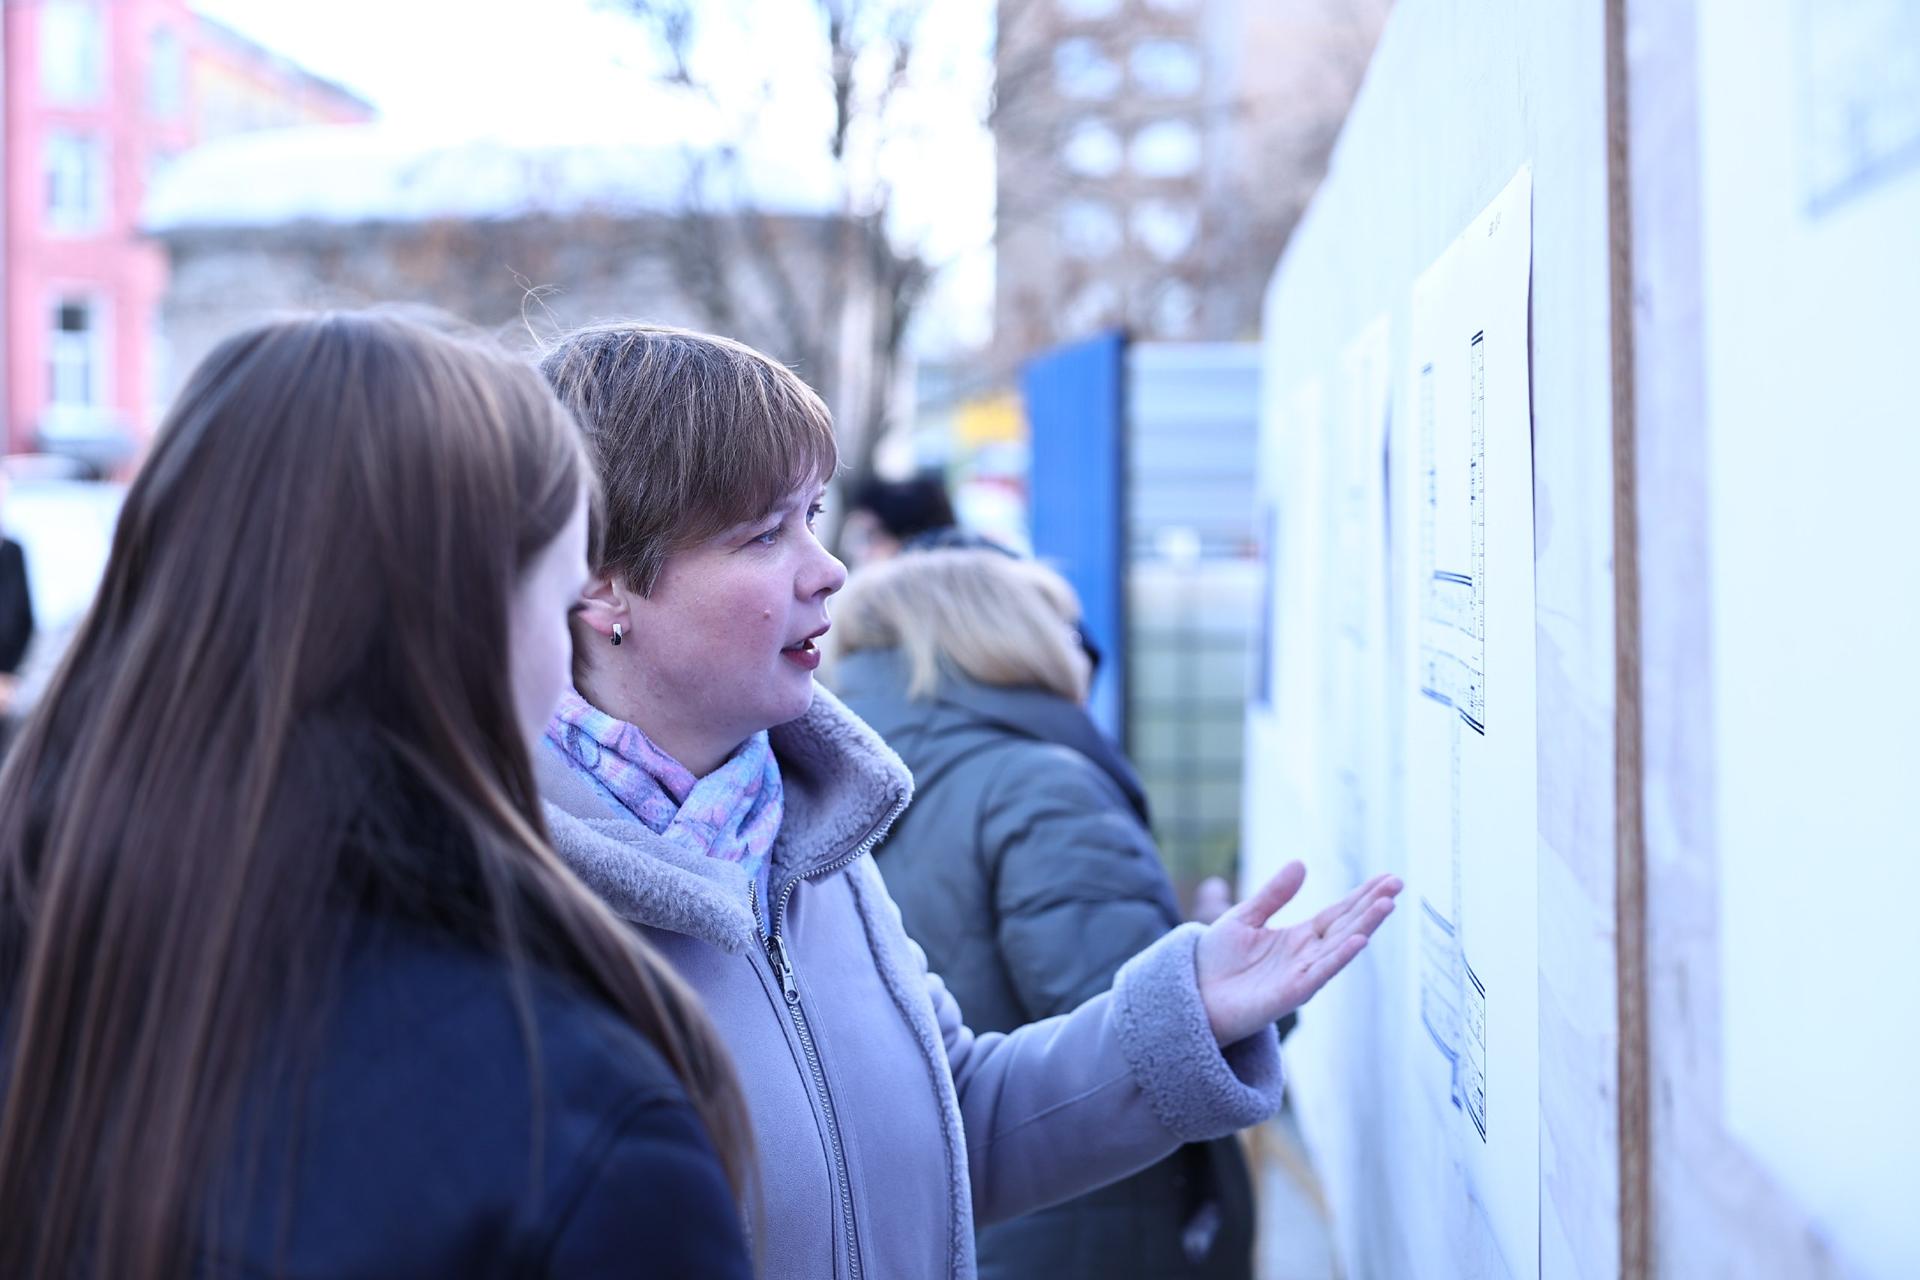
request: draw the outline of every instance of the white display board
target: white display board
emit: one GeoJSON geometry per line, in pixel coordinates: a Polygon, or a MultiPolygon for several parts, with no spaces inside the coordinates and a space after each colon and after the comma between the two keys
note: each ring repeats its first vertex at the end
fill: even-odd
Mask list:
{"type": "MultiPolygon", "coordinates": [[[[1385,699],[1390,674],[1386,439],[1392,382],[1389,318],[1380,316],[1347,344],[1324,380],[1315,376],[1279,396],[1267,423],[1264,482],[1273,513],[1272,649],[1266,660],[1275,685],[1270,707],[1255,706],[1249,721],[1249,759],[1260,762],[1261,786],[1248,789],[1246,830],[1257,838],[1243,859],[1249,888],[1290,856],[1306,863],[1311,902],[1338,896],[1376,869],[1386,843],[1385,764],[1392,733],[1385,699]]],[[[1314,1000],[1312,1012],[1290,1040],[1286,1060],[1295,1095],[1335,1099],[1379,1065],[1365,1050],[1384,972],[1375,951],[1314,1000]]],[[[1350,1185],[1370,1158],[1366,1134],[1345,1115],[1317,1108],[1303,1117],[1321,1176],[1331,1185],[1350,1185]]]]}
{"type": "Polygon", "coordinates": [[[1323,471],[1326,498],[1325,583],[1326,665],[1317,717],[1325,727],[1323,832],[1329,869],[1340,884],[1357,884],[1372,872],[1372,861],[1388,838],[1379,798],[1387,786],[1385,766],[1391,733],[1386,695],[1390,664],[1388,622],[1389,572],[1387,450],[1392,384],[1389,318],[1383,315],[1371,322],[1340,354],[1323,471]]]}
{"type": "Polygon", "coordinates": [[[1412,410],[1412,446],[1401,454],[1401,529],[1415,553],[1404,579],[1408,697],[1405,728],[1409,927],[1419,931],[1408,980],[1429,1055],[1416,1069],[1450,1158],[1487,1215],[1510,1273],[1530,1274],[1538,1259],[1539,1045],[1537,949],[1537,809],[1531,424],[1528,355],[1531,175],[1524,169],[1414,285],[1406,376],[1412,410]]]}
{"type": "Polygon", "coordinates": [[[1436,1242],[1424,1262],[1432,1276],[1535,1276],[1539,1266],[1539,1086],[1536,873],[1536,760],[1531,420],[1528,350],[1531,180],[1524,168],[1427,270],[1405,283],[1409,323],[1397,350],[1390,316],[1378,316],[1338,348],[1323,368],[1270,392],[1261,476],[1272,517],[1265,693],[1249,721],[1248,887],[1292,855],[1304,860],[1317,902],[1386,867],[1406,875],[1403,912],[1363,961],[1313,1002],[1288,1048],[1301,1122],[1335,1201],[1342,1255],[1359,1260],[1369,1251],[1364,1216],[1341,1200],[1385,1171],[1415,1238],[1436,1242]]]}
{"type": "MultiPolygon", "coordinates": [[[[1304,682],[1317,693],[1317,715],[1297,726],[1278,695],[1250,713],[1244,859],[1250,880],[1289,855],[1308,859],[1310,902],[1337,892],[1354,863],[1407,877],[1401,906],[1353,968],[1308,1005],[1288,1047],[1295,1110],[1326,1189],[1343,1273],[1355,1280],[1459,1280],[1513,1276],[1606,1280],[1622,1262],[1614,881],[1616,834],[1614,501],[1604,5],[1595,0],[1493,5],[1407,0],[1395,5],[1320,189],[1277,268],[1263,311],[1263,491],[1274,515],[1273,638],[1287,631],[1288,532],[1303,471],[1284,429],[1300,387],[1318,385],[1318,533],[1320,638],[1295,645],[1319,664],[1301,679],[1277,645],[1268,658],[1270,690],[1304,682]],[[1421,452],[1414,344],[1467,348],[1484,327],[1487,630],[1485,739],[1419,690],[1422,552],[1412,495],[1421,452]],[[1464,1032],[1448,1025],[1438,1043],[1421,1018],[1423,884],[1436,909],[1459,928],[1461,961],[1432,966],[1468,1013],[1458,994],[1468,970],[1485,984],[1484,1089],[1475,1082],[1464,1032]],[[1453,894],[1453,731],[1462,730],[1461,894],[1453,894]],[[1415,284],[1439,262],[1458,263],[1453,300],[1423,285],[1417,338],[1415,284]],[[1475,290],[1510,276],[1515,286],[1489,285],[1497,312],[1466,333],[1475,290]],[[1384,430],[1386,455],[1377,520],[1365,464],[1384,430]],[[1382,413],[1354,406],[1382,393],[1364,372],[1386,351],[1382,413]],[[1499,244],[1491,259],[1458,242],[1466,230],[1499,244]],[[1409,736],[1447,729],[1439,756],[1409,736]],[[1494,205],[1521,211],[1488,237],[1494,205]],[[1487,1125],[1481,1139],[1462,1084],[1487,1125]]],[[[1451,528],[1470,531],[1471,476],[1445,496],[1451,528]]],[[[1445,411],[1471,413],[1463,393],[1445,411]]]]}
{"type": "Polygon", "coordinates": [[[1279,830],[1286,832],[1288,846],[1269,872],[1290,857],[1302,857],[1322,897],[1341,890],[1327,880],[1327,867],[1319,852],[1326,844],[1326,797],[1319,780],[1330,734],[1321,714],[1321,684],[1327,673],[1330,635],[1327,620],[1327,495],[1324,483],[1327,425],[1325,388],[1322,379],[1314,376],[1291,389],[1276,421],[1281,491],[1276,505],[1277,565],[1274,586],[1272,710],[1280,733],[1263,759],[1271,766],[1267,784],[1279,790],[1279,830]]]}
{"type": "Polygon", "coordinates": [[[1920,293],[1920,5],[1908,0],[1702,0],[1699,16],[1702,214],[1711,598],[1711,650],[1725,1123],[1806,1210],[1850,1274],[1900,1279],[1920,1275],[1920,1014],[1920,838],[1911,803],[1920,762],[1920,559],[1916,557],[1914,479],[1920,476],[1920,420],[1911,386],[1920,293]]]}

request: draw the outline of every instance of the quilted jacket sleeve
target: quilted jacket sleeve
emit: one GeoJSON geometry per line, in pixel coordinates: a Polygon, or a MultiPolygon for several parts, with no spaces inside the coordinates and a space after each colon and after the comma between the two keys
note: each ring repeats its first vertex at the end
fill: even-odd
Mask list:
{"type": "Polygon", "coordinates": [[[993,887],[996,935],[1000,956],[1029,1021],[1071,1011],[1111,986],[1119,967],[1180,923],[1173,893],[1151,837],[1113,782],[1067,748],[1035,744],[1029,750],[1005,752],[983,792],[980,843],[993,887]]]}

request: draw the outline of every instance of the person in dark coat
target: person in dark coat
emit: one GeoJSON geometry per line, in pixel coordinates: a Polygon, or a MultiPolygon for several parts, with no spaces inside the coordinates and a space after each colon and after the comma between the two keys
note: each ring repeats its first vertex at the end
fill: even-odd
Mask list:
{"type": "Polygon", "coordinates": [[[717,1032],[656,952],[625,929],[555,857],[540,810],[530,756],[569,678],[571,613],[587,575],[591,478],[574,422],[531,367],[501,350],[388,315],[345,313],[272,322],[228,338],[194,371],[127,495],[97,598],[0,774],[0,1275],[10,1280],[177,1280],[192,1276],[354,1278],[695,1276],[747,1280],[752,1157],[746,1106],[717,1032]]]}
{"type": "Polygon", "coordinates": [[[0,677],[11,677],[17,672],[35,631],[35,623],[23,550],[20,544],[12,539],[0,538],[0,677]]]}
{"type": "MultiPolygon", "coordinates": [[[[35,622],[23,549],[19,543],[0,536],[0,756],[4,756],[14,715],[13,706],[17,674],[35,633],[35,622]]],[[[6,479],[0,472],[0,510],[4,509],[6,479]]]]}
{"type": "MultiPolygon", "coordinates": [[[[1120,965],[1180,923],[1175,897],[1150,833],[1146,799],[1135,771],[1082,710],[1093,665],[1076,630],[1079,608],[1069,585],[1046,567],[989,549],[911,552],[853,574],[836,614],[833,683],[847,704],[899,753],[915,777],[916,800],[876,851],[877,864],[911,934],[964,1006],[975,1031],[1007,1031],[1074,1007],[1110,984],[1120,965]]],[[[978,1233],[980,1276],[995,1280],[1077,1277],[1250,1277],[1254,1210],[1247,1165],[1234,1139],[1185,1146],[1169,1158],[1105,1189],[978,1233]]]]}
{"type": "Polygon", "coordinates": [[[854,486],[848,502],[847,521],[841,536],[850,562],[856,566],[880,562],[899,554],[906,545],[930,535],[937,536],[955,530],[956,518],[944,483],[937,473],[923,473],[906,480],[892,481],[870,476],[854,486]]]}
{"type": "Polygon", "coordinates": [[[356,742],[313,769],[336,801],[373,775],[378,783],[359,804],[346,863],[408,868],[414,881],[398,892],[364,871],[353,876],[367,885],[341,907],[350,914],[331,1006],[290,1084],[262,1096],[256,1126],[243,1130],[235,1167],[250,1158],[284,1176],[247,1178],[248,1190],[219,1221],[221,1239],[204,1251],[208,1259],[279,1259],[287,1276],[608,1277],[634,1275],[747,1277],[742,1220],[710,1141],[662,1052],[571,975],[536,964],[524,997],[515,992],[512,970],[478,941],[460,906],[481,900],[461,825],[372,742],[356,742]]]}
{"type": "MultiPolygon", "coordinates": [[[[345,889],[335,890],[337,967],[324,1014],[296,1031],[299,1056],[253,1097],[227,1167],[238,1191],[215,1219],[216,1236],[201,1245],[202,1271],[227,1275],[215,1263],[249,1260],[236,1274],[312,1277],[716,1276],[747,1280],[743,1221],[710,1140],[664,1054],[572,974],[538,961],[519,976],[487,944],[477,918],[485,897],[463,824],[372,736],[354,726],[323,725],[302,735],[301,773],[285,801],[307,831],[345,826],[345,889]]],[[[564,942],[537,926],[530,938],[535,957],[564,951],[564,942]]]]}

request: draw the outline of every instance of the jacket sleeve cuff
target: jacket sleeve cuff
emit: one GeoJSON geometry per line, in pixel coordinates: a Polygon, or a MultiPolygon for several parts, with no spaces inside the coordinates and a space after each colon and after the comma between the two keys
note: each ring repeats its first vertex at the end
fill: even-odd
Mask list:
{"type": "Polygon", "coordinates": [[[1223,1051],[1216,1043],[1198,991],[1194,953],[1203,926],[1189,923],[1174,930],[1121,967],[1114,984],[1122,1049],[1133,1075],[1158,1119],[1183,1143],[1216,1139],[1266,1120],[1280,1109],[1284,1084],[1277,1033],[1271,1026],[1223,1051]]]}

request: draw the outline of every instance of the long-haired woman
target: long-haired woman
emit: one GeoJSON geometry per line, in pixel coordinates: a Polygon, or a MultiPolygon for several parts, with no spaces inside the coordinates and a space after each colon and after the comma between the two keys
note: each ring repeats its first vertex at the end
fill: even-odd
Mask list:
{"type": "Polygon", "coordinates": [[[100,592],[54,684],[0,774],[0,1276],[246,1276],[747,1274],[739,1201],[750,1163],[744,1107],[724,1053],[680,981],[582,889],[550,852],[528,755],[568,679],[568,613],[588,575],[590,477],[573,422],[531,369],[488,347],[392,316],[341,314],[271,323],[226,340],[193,373],[128,495],[100,592]]]}

